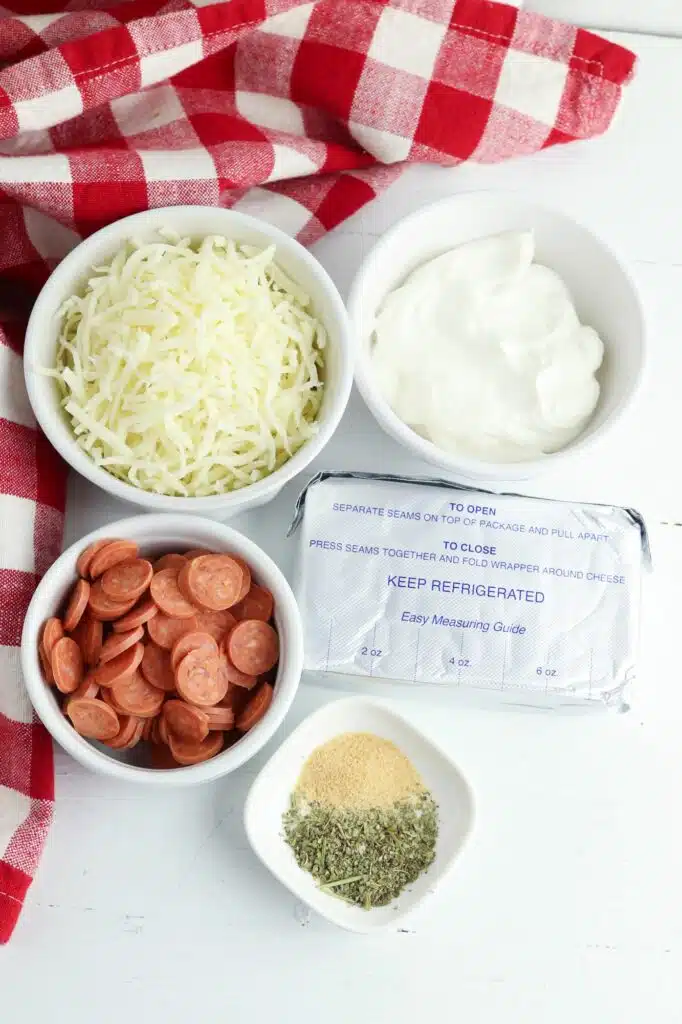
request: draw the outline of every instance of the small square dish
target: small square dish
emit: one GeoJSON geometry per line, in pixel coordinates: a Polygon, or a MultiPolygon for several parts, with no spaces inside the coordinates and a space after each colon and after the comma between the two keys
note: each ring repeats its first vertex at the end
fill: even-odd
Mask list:
{"type": "Polygon", "coordinates": [[[474,817],[473,795],[465,778],[454,762],[403,717],[376,701],[355,697],[332,702],[306,718],[284,742],[259,773],[250,790],[244,810],[245,829],[253,850],[275,877],[302,901],[333,923],[348,930],[364,933],[397,926],[405,916],[427,897],[453,866],[472,829],[474,817]],[[366,910],[323,892],[310,874],[300,868],[284,838],[282,821],[305,761],[315,748],[336,736],[348,732],[369,732],[394,743],[411,761],[438,805],[439,827],[435,859],[427,871],[388,905],[366,910]]]}

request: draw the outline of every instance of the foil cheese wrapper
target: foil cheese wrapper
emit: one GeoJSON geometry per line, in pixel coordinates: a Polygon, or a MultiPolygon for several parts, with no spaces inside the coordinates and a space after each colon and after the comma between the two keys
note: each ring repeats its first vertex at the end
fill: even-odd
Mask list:
{"type": "Polygon", "coordinates": [[[305,627],[305,670],[335,677],[356,677],[377,686],[388,681],[413,688],[425,685],[493,696],[496,702],[543,707],[606,705],[626,708],[626,691],[635,674],[642,572],[649,562],[648,536],[641,516],[633,510],[612,506],[572,503],[467,489],[446,481],[355,473],[322,473],[313,478],[300,496],[290,532],[299,531],[296,591],[305,627]]]}

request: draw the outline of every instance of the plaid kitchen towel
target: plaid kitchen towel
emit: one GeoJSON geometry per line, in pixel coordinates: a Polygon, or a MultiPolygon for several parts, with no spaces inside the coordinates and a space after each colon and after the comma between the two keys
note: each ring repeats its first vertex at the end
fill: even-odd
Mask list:
{"type": "Polygon", "coordinates": [[[20,679],[17,651],[23,616],[36,581],[59,551],[64,500],[64,468],[39,434],[26,399],[21,370],[22,316],[51,268],[81,237],[114,219],[151,206],[192,203],[232,206],[261,215],[309,244],[363,206],[393,180],[406,160],[449,164],[497,161],[601,133],[608,127],[634,66],[633,54],[586,31],[487,0],[192,0],[71,0],[17,0],[0,8],[0,617],[0,942],[10,936],[49,829],[53,796],[52,746],[31,712],[20,679]]]}

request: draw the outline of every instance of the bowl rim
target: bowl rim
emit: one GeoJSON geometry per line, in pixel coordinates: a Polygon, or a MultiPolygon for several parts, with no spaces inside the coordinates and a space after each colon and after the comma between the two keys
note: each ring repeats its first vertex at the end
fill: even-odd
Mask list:
{"type": "Polygon", "coordinates": [[[230,773],[244,764],[260,751],[278,729],[288,712],[297,692],[303,667],[303,632],[300,612],[290,585],[272,558],[247,536],[230,526],[201,517],[182,514],[148,513],[117,520],[89,533],[72,544],[55,560],[39,582],[26,612],[20,643],[20,660],[26,691],[36,713],[54,740],[77,761],[88,768],[124,781],[180,787],[213,780],[230,773]],[[175,530],[196,531],[198,537],[214,536],[217,543],[226,547],[236,542],[247,561],[254,565],[257,574],[266,568],[278,608],[286,625],[286,652],[272,705],[262,720],[236,743],[211,759],[200,764],[167,770],[140,767],[119,761],[93,746],[76,732],[53,704],[51,690],[42,677],[36,658],[40,627],[48,616],[43,613],[44,592],[57,584],[64,571],[64,565],[95,540],[116,535],[135,539],[137,526],[143,524],[151,532],[158,526],[160,537],[175,530]]]}
{"type": "Polygon", "coordinates": [[[514,192],[500,189],[472,189],[447,196],[420,207],[398,220],[378,238],[357,269],[348,294],[347,307],[351,323],[355,348],[355,382],[368,408],[380,426],[399,443],[429,463],[450,472],[474,479],[503,480],[515,479],[554,467],[599,444],[632,405],[642,388],[648,361],[648,350],[644,309],[639,290],[624,261],[616,250],[580,220],[553,206],[532,201],[514,192]],[[582,433],[566,447],[540,457],[517,462],[502,463],[492,462],[466,455],[452,455],[415,432],[396,415],[373,381],[366,349],[358,328],[364,280],[368,270],[383,255],[389,254],[397,236],[425,216],[446,207],[455,207],[473,199],[501,202],[547,214],[578,229],[588,236],[617,266],[631,292],[637,316],[640,352],[638,368],[629,388],[606,419],[588,435],[582,433]]]}
{"type": "MultiPolygon", "coordinates": [[[[205,513],[218,509],[238,509],[244,505],[264,501],[306,467],[323,449],[337,429],[349,401],[353,380],[353,352],[348,312],[337,287],[330,275],[313,254],[295,238],[264,220],[229,208],[185,204],[176,206],[157,207],[115,220],[82,240],[56,266],[41,289],[31,312],[25,334],[24,357],[24,379],[32,411],[40,427],[52,445],[73,469],[92,483],[117,498],[156,511],[205,513]],[[133,234],[138,226],[167,217],[171,229],[174,215],[190,216],[201,211],[202,217],[208,210],[218,218],[228,217],[237,235],[240,226],[267,235],[277,247],[294,252],[318,280],[331,306],[340,341],[338,346],[339,370],[337,386],[329,393],[329,407],[325,420],[320,420],[317,432],[283,465],[264,478],[235,491],[196,498],[158,494],[138,488],[115,477],[96,465],[70,436],[66,444],[55,428],[60,412],[56,404],[47,406],[37,392],[44,377],[39,373],[34,349],[44,325],[55,313],[67,296],[63,294],[61,280],[74,269],[85,271],[92,263],[90,255],[103,242],[112,241],[112,248],[125,237],[133,234]]],[[[216,224],[215,234],[230,235],[226,220],[225,230],[216,224]]]]}
{"type": "Polygon", "coordinates": [[[261,862],[286,889],[312,910],[330,922],[347,931],[364,934],[382,931],[396,926],[426,901],[450,872],[469,843],[476,821],[476,803],[473,789],[468,778],[454,758],[407,717],[380,699],[360,695],[337,698],[327,702],[306,716],[289,734],[268,759],[252,782],[244,804],[243,817],[245,831],[251,848],[261,862]],[[404,909],[398,909],[390,920],[370,924],[372,911],[363,912],[364,917],[352,922],[338,917],[310,901],[305,894],[290,885],[270,859],[266,859],[257,840],[253,836],[252,826],[259,789],[263,782],[288,754],[288,749],[297,736],[318,719],[353,706],[362,709],[370,709],[398,722],[400,726],[419,738],[424,744],[438,755],[459,778],[466,792],[469,812],[467,826],[459,845],[445,860],[438,878],[429,889],[418,896],[404,909]],[[364,919],[366,926],[361,926],[364,919]]]}

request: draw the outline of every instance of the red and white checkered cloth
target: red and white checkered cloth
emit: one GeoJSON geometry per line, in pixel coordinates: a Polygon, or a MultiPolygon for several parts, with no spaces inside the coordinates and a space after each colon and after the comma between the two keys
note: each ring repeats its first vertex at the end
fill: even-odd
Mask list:
{"type": "Polygon", "coordinates": [[[52,745],[30,710],[20,679],[18,647],[23,616],[37,579],[59,552],[65,491],[65,469],[38,432],[25,395],[21,367],[23,313],[51,268],[81,237],[108,222],[150,206],[185,203],[228,205],[264,216],[308,244],[355,212],[395,178],[403,161],[491,162],[601,133],[608,127],[635,64],[633,54],[588,32],[485,0],[208,0],[72,0],[15,0],[18,14],[0,6],[0,556],[0,942],[8,940],[39,859],[51,819],[53,782],[52,745]]]}

